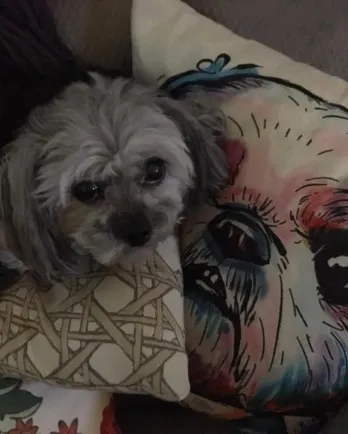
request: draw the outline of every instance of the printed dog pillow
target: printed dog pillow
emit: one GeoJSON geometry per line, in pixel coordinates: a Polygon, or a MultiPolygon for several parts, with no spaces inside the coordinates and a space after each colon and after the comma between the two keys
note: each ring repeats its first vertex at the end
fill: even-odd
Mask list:
{"type": "MultiPolygon", "coordinates": [[[[224,54],[211,63],[216,67],[214,87],[228,87],[231,99],[224,109],[228,116],[230,140],[225,144],[231,171],[231,183],[215,200],[189,217],[183,231],[183,261],[186,304],[187,347],[189,352],[191,389],[193,393],[224,404],[228,403],[248,413],[288,411],[293,414],[314,416],[335,408],[342,397],[347,386],[348,326],[347,318],[348,310],[347,277],[348,253],[347,242],[348,166],[344,158],[346,152],[348,128],[348,110],[329,103],[288,82],[262,76],[257,70],[236,76],[233,68],[218,67],[231,60],[224,54]]],[[[192,72],[188,72],[194,82],[204,84],[204,71],[198,71],[199,78],[192,72]]]]}
{"type": "Polygon", "coordinates": [[[256,43],[244,40],[199,15],[179,1],[151,0],[146,6],[137,0],[133,12],[133,33],[135,49],[134,67],[138,75],[159,83],[175,97],[194,86],[225,92],[222,107],[229,125],[226,152],[231,172],[230,185],[215,199],[189,216],[183,228],[182,247],[186,317],[186,343],[192,392],[185,403],[192,408],[230,419],[248,418],[235,423],[241,432],[289,434],[318,431],[331,411],[336,410],[345,397],[348,380],[348,109],[340,105],[348,90],[346,83],[294,62],[256,43]]]}

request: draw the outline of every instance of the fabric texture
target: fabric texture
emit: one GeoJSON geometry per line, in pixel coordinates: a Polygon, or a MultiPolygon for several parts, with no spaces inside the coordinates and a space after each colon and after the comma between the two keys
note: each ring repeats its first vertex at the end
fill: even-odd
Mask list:
{"type": "Polygon", "coordinates": [[[174,95],[179,95],[193,85],[225,91],[221,107],[228,118],[228,139],[225,145],[230,168],[230,186],[214,201],[191,215],[184,225],[182,243],[184,278],[186,338],[192,394],[185,401],[189,407],[226,418],[238,419],[250,416],[245,423],[249,432],[267,432],[275,425],[278,433],[317,432],[327,419],[327,415],[343,402],[347,385],[348,334],[346,284],[347,188],[348,165],[345,158],[348,132],[348,83],[291,60],[255,42],[241,38],[198,14],[180,1],[135,0],[133,12],[133,68],[137,77],[160,84],[174,95]],[[269,421],[256,416],[273,415],[269,421]]]}
{"type": "Polygon", "coordinates": [[[222,24],[234,32],[244,37],[253,39],[289,56],[298,61],[307,63],[328,73],[348,80],[348,50],[346,18],[348,13],[348,3],[344,0],[336,0],[334,9],[331,2],[327,0],[308,0],[304,1],[296,0],[267,0],[263,1],[253,0],[232,2],[227,0],[186,0],[186,2],[199,12],[222,24]]]}
{"type": "Polygon", "coordinates": [[[147,393],[168,400],[179,400],[185,397],[189,390],[183,326],[182,280],[176,242],[172,240],[165,243],[151,262],[140,268],[125,265],[117,267],[112,274],[98,273],[84,279],[66,281],[44,292],[37,288],[29,275],[0,297],[0,372],[8,376],[35,379],[69,387],[126,392],[147,393]]]}
{"type": "MultiPolygon", "coordinates": [[[[263,2],[252,0],[245,2],[230,2],[226,0],[186,0],[187,3],[199,12],[215,20],[241,36],[256,40],[299,61],[307,63],[328,73],[348,80],[348,47],[346,33],[346,17],[348,13],[348,6],[345,0],[336,0],[334,9],[331,2],[326,0],[307,0],[306,2],[282,0],[267,0],[263,2]]],[[[76,0],[72,2],[68,0],[47,0],[54,10],[62,33],[72,48],[78,52],[81,58],[91,63],[114,67],[130,68],[131,61],[130,42],[130,20],[132,0],[76,0]]]]}
{"type": "Polygon", "coordinates": [[[88,65],[108,68],[112,69],[116,68],[129,69],[131,62],[130,24],[132,1],[128,0],[46,0],[52,9],[60,32],[64,40],[68,45],[81,60],[88,65]]]}
{"type": "Polygon", "coordinates": [[[0,432],[4,434],[76,434],[80,433],[87,434],[120,434],[115,417],[115,404],[110,394],[80,391],[73,391],[36,383],[24,383],[20,380],[5,378],[0,378],[0,432]]]}
{"type": "Polygon", "coordinates": [[[346,403],[339,412],[332,417],[330,421],[327,425],[321,432],[320,434],[341,434],[345,432],[347,426],[348,420],[348,406],[346,403]]]}

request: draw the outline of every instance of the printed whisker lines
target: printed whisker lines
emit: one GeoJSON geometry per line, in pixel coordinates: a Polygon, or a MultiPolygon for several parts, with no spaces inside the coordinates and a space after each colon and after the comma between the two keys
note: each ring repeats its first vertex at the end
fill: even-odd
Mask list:
{"type": "Polygon", "coordinates": [[[244,137],[244,133],[242,128],[240,124],[233,118],[230,116],[226,117],[236,126],[238,130],[241,137],[244,137]]]}
{"type": "Polygon", "coordinates": [[[261,137],[260,134],[260,129],[254,114],[252,113],[251,112],[251,117],[254,124],[256,131],[258,139],[259,138],[261,137]]]}
{"type": "Polygon", "coordinates": [[[324,150],[320,152],[317,153],[317,156],[319,156],[329,153],[333,152],[333,149],[327,149],[325,150],[324,150]]]}
{"type": "Polygon", "coordinates": [[[288,99],[290,99],[296,106],[300,106],[299,102],[294,98],[292,96],[288,95],[288,99]]]}

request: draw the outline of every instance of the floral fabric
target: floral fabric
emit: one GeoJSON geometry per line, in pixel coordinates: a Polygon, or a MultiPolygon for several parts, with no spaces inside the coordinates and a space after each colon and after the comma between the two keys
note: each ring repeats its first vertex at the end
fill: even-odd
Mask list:
{"type": "Polygon", "coordinates": [[[44,385],[37,383],[31,383],[11,378],[1,377],[0,382],[0,434],[120,434],[115,418],[115,406],[111,394],[85,391],[71,390],[44,385]]]}

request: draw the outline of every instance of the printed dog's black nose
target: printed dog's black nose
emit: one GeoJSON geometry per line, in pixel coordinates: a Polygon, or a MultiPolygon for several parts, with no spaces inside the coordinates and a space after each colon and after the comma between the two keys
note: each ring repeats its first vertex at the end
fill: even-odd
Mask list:
{"type": "Polygon", "coordinates": [[[113,234],[116,238],[124,240],[128,244],[133,247],[139,247],[144,245],[150,238],[152,234],[152,230],[150,222],[147,218],[142,212],[138,214],[125,214],[113,218],[111,224],[113,234]]]}

